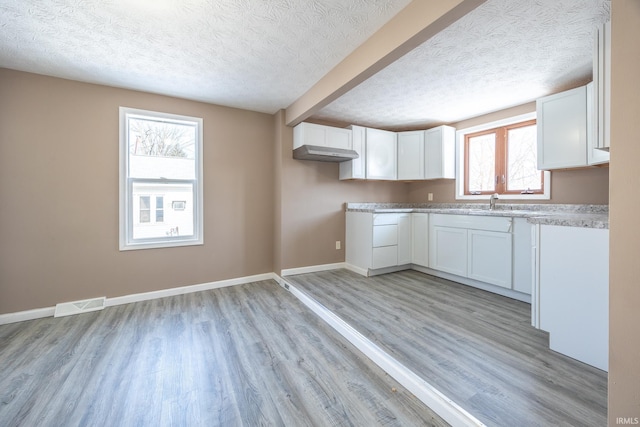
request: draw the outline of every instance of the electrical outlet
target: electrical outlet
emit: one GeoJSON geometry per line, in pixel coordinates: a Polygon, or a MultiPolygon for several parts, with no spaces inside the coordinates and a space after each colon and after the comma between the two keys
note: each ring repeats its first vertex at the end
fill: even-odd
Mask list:
{"type": "Polygon", "coordinates": [[[336,241],[335,246],[336,250],[340,250],[341,248],[341,241],[336,241]]]}
{"type": "Polygon", "coordinates": [[[427,200],[429,201],[433,201],[433,193],[428,193],[428,195],[427,200]]]}

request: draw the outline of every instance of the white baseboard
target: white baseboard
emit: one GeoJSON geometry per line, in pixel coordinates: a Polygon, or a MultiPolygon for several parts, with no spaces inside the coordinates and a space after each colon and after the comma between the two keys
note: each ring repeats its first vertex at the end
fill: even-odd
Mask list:
{"type": "Polygon", "coordinates": [[[531,303],[531,295],[526,294],[516,291],[487,283],[481,282],[473,279],[467,278],[444,272],[416,265],[412,265],[411,269],[426,274],[456,282],[465,285],[473,287],[493,293],[521,301],[527,303],[531,303]]]}
{"type": "Polygon", "coordinates": [[[346,264],[343,262],[340,263],[326,264],[287,269],[283,269],[281,272],[281,276],[288,276],[300,274],[310,273],[324,271],[334,270],[344,268],[346,268],[346,264]]]}
{"type": "Polygon", "coordinates": [[[107,307],[161,298],[214,289],[273,279],[277,279],[275,273],[266,273],[262,274],[207,283],[180,287],[142,293],[128,295],[119,297],[107,298],[106,305],[107,307]]]}
{"type": "Polygon", "coordinates": [[[368,269],[365,269],[355,266],[354,265],[345,263],[345,267],[346,269],[363,276],[368,277],[369,274],[368,269]]]}
{"type": "Polygon", "coordinates": [[[55,307],[45,307],[47,308],[42,308],[23,311],[12,313],[0,314],[0,325],[13,323],[37,319],[47,317],[53,317],[55,311],[55,307]]]}
{"type": "MultiPolygon", "coordinates": [[[[274,272],[262,274],[193,285],[148,292],[133,294],[117,297],[107,298],[104,306],[107,307],[148,300],[214,289],[267,280],[276,280],[277,282],[278,277],[274,272]]],[[[54,316],[55,311],[55,307],[42,308],[24,311],[14,313],[0,314],[0,325],[54,316]]]]}
{"type": "Polygon", "coordinates": [[[483,423],[408,368],[394,358],[356,330],[339,317],[307,294],[299,290],[285,279],[277,278],[278,282],[295,296],[304,304],[363,353],[377,365],[402,385],[410,392],[452,426],[486,426],[483,423]]]}

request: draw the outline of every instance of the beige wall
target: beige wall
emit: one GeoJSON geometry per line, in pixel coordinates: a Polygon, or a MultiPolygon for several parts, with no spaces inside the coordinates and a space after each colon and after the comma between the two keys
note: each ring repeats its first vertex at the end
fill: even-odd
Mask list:
{"type": "Polygon", "coordinates": [[[50,306],[60,302],[105,295],[110,297],[245,276],[273,271],[274,175],[273,137],[274,127],[273,117],[269,115],[154,95],[0,69],[0,314],[50,306]],[[119,252],[118,245],[118,106],[125,106],[200,117],[204,118],[204,246],[119,252]]]}
{"type": "Polygon", "coordinates": [[[640,51],[638,44],[640,37],[640,2],[636,0],[612,0],[612,27],[611,138],[610,197],[610,326],[609,371],[609,426],[620,425],[616,422],[618,417],[640,417],[640,221],[640,198],[637,194],[640,183],[638,164],[640,157],[640,103],[639,99],[640,51]]]}
{"type": "MultiPolygon", "coordinates": [[[[551,199],[546,201],[536,201],[536,203],[575,204],[607,204],[609,197],[609,169],[605,167],[593,167],[581,169],[555,171],[551,172],[551,199]]],[[[411,183],[409,198],[411,203],[420,203],[427,202],[427,193],[433,193],[434,197],[433,202],[444,203],[463,202],[455,199],[455,180],[436,180],[411,183]]],[[[463,129],[515,116],[536,111],[536,104],[534,102],[451,124],[457,129],[463,129]]],[[[507,203],[519,203],[516,201],[510,201],[507,203]]],[[[477,203],[487,203],[483,201],[477,203]]]]}

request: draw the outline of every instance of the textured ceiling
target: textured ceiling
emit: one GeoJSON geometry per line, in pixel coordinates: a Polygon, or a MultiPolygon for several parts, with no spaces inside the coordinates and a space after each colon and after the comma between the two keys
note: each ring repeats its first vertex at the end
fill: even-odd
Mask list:
{"type": "Polygon", "coordinates": [[[337,121],[390,129],[421,127],[458,121],[531,101],[535,99],[588,81],[592,71],[594,31],[598,24],[609,21],[610,1],[600,0],[490,0],[400,59],[327,106],[313,117],[319,120],[337,121]]]}
{"type": "Polygon", "coordinates": [[[31,72],[82,81],[140,90],[270,113],[289,106],[340,61],[408,4],[409,0],[63,0],[0,0],[0,67],[31,72]]]}
{"type": "MultiPolygon", "coordinates": [[[[270,113],[290,105],[339,62],[411,1],[403,0],[0,0],[0,67],[113,86],[129,88],[270,113]]],[[[420,127],[453,122],[522,103],[585,81],[590,76],[594,27],[609,19],[610,0],[489,0],[457,22],[320,111],[312,118],[392,129],[420,127]]]]}

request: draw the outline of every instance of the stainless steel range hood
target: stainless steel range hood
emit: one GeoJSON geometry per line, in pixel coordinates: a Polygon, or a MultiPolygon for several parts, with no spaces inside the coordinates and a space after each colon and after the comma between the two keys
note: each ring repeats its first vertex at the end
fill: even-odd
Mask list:
{"type": "Polygon", "coordinates": [[[311,160],[329,162],[342,162],[357,159],[359,156],[357,152],[353,150],[334,148],[323,146],[307,145],[303,145],[293,150],[293,158],[300,160],[311,160]]]}

